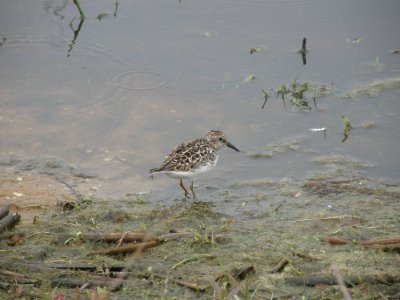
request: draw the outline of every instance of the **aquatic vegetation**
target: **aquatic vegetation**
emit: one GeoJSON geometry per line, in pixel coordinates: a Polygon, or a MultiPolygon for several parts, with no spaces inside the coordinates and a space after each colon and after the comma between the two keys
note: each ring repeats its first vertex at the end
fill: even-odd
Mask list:
{"type": "Polygon", "coordinates": [[[362,97],[362,96],[375,97],[379,94],[380,91],[391,89],[396,89],[400,88],[400,77],[391,77],[393,78],[389,78],[381,80],[376,80],[366,84],[351,91],[347,93],[346,93],[345,97],[348,98],[352,99],[362,97]]]}
{"type": "Polygon", "coordinates": [[[253,158],[270,158],[276,155],[282,154],[288,151],[298,151],[301,149],[300,145],[303,139],[302,137],[298,137],[290,139],[285,139],[282,141],[268,145],[267,150],[263,151],[262,152],[258,151],[255,153],[250,153],[249,156],[253,158]]]}
{"type": "Polygon", "coordinates": [[[262,49],[261,47],[254,47],[256,48],[251,48],[250,51],[251,56],[252,54],[260,52],[262,49]]]}
{"type": "Polygon", "coordinates": [[[80,3],[79,5],[79,0],[73,0],[74,5],[76,6],[82,20],[83,19],[85,18],[85,16],[82,9],[81,8],[80,3]]]}
{"type": "Polygon", "coordinates": [[[350,125],[350,121],[348,117],[349,116],[343,115],[342,117],[342,121],[344,126],[343,131],[343,136],[344,136],[341,142],[345,142],[350,134],[350,132],[352,128],[351,123],[350,125]]]}
{"type": "Polygon", "coordinates": [[[256,78],[254,74],[250,73],[252,74],[250,74],[242,81],[245,83],[246,83],[255,79],[256,78]]]}
{"type": "Polygon", "coordinates": [[[359,44],[363,42],[364,40],[362,38],[358,37],[354,38],[346,38],[346,43],[351,44],[359,44]]]}
{"type": "MultiPolygon", "coordinates": [[[[318,110],[316,99],[334,92],[333,86],[329,87],[315,83],[310,83],[306,81],[301,83],[298,82],[296,77],[288,86],[284,83],[279,86],[276,90],[276,98],[282,98],[283,106],[286,107],[285,97],[289,96],[290,103],[294,109],[297,109],[305,111],[311,111],[310,101],[313,101],[315,110],[318,110]]],[[[264,102],[262,106],[262,110],[265,106],[270,95],[263,89],[262,91],[264,95],[264,102]]]]}

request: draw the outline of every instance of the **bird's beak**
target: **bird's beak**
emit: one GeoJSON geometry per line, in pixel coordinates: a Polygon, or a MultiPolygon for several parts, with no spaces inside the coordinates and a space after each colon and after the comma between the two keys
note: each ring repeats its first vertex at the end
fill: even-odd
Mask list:
{"type": "Polygon", "coordinates": [[[235,151],[240,152],[239,149],[238,149],[233,145],[231,143],[227,142],[227,146],[232,149],[237,150],[235,151]]]}

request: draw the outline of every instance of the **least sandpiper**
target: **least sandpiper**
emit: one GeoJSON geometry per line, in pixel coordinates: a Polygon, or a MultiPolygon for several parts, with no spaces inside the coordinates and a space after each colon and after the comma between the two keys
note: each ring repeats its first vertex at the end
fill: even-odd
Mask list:
{"type": "MultiPolygon", "coordinates": [[[[211,130],[206,136],[183,143],[175,148],[165,159],[161,166],[151,169],[149,173],[163,173],[174,178],[180,179],[180,187],[185,191],[185,198],[189,195],[188,191],[183,184],[182,179],[192,178],[196,176],[212,169],[216,166],[219,156],[218,151],[224,146],[229,147],[239,152],[239,151],[235,146],[228,142],[226,136],[223,132],[216,130],[211,130]]],[[[193,198],[197,198],[193,188],[193,179],[191,182],[190,189],[193,195],[193,198]]]]}

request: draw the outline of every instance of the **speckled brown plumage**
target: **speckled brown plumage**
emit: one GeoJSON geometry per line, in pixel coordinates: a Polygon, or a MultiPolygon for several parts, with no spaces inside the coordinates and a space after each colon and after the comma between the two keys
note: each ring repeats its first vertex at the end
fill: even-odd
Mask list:
{"type": "MultiPolygon", "coordinates": [[[[188,193],[186,189],[183,185],[182,179],[194,177],[210,170],[215,166],[218,160],[218,152],[223,146],[227,146],[237,151],[239,151],[236,147],[229,143],[224,133],[217,130],[212,130],[204,137],[193,140],[183,143],[175,148],[165,159],[163,163],[159,167],[151,169],[149,173],[158,173],[156,172],[164,173],[170,176],[181,180],[180,185],[185,192],[186,197],[188,193]]],[[[194,196],[195,196],[193,188],[193,181],[190,187],[194,196]]]]}
{"type": "Polygon", "coordinates": [[[188,172],[208,163],[212,162],[216,160],[218,156],[217,151],[211,147],[209,142],[204,138],[199,138],[182,144],[175,148],[165,159],[161,166],[150,170],[151,173],[155,172],[166,171],[173,171],[188,172]]]}

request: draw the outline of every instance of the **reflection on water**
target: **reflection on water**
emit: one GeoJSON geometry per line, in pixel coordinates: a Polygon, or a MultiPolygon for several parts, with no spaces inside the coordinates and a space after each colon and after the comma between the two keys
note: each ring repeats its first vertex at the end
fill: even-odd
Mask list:
{"type": "MultiPolygon", "coordinates": [[[[395,128],[399,127],[397,89],[383,91],[373,98],[358,94],[353,100],[339,97],[356,87],[387,78],[397,78],[399,71],[398,56],[388,53],[400,43],[397,31],[399,21],[395,12],[398,4],[387,1],[382,4],[358,2],[359,6],[345,1],[220,1],[216,3],[148,1],[125,3],[100,1],[81,4],[86,19],[79,18],[75,5],[68,1],[36,1],[4,2],[0,11],[0,92],[1,156],[16,155],[21,159],[39,159],[42,155],[57,157],[74,166],[95,170],[104,181],[103,187],[112,196],[132,192],[158,189],[174,191],[174,183],[164,178],[148,179],[147,171],[157,159],[183,141],[203,134],[211,129],[222,129],[248,153],[264,153],[288,139],[305,138],[300,148],[270,157],[256,158],[246,154],[238,158],[226,152],[217,169],[197,181],[206,186],[228,186],[230,180],[249,180],[263,177],[280,178],[287,177],[304,179],[309,171],[319,169],[312,162],[313,156],[345,153],[373,163],[377,166],[365,171],[369,176],[382,177],[386,180],[399,180],[397,161],[400,137],[395,128]],[[319,108],[310,112],[292,110],[275,97],[275,88],[294,79],[300,82],[315,82],[319,85],[335,86],[337,92],[317,100],[319,108]],[[340,143],[343,125],[340,117],[346,114],[354,128],[345,144],[340,143]],[[303,51],[302,65],[296,52],[304,35],[310,52],[303,51]],[[327,139],[316,138],[309,128],[326,128],[327,139]],[[365,68],[366,62],[375,61],[377,56],[385,68],[365,68]],[[346,44],[346,38],[360,36],[365,42],[356,45],[346,44]],[[377,124],[374,128],[363,128],[361,124],[367,121],[377,124]],[[111,14],[118,18],[96,17],[111,14]],[[270,95],[265,105],[265,100],[263,91],[270,95]],[[263,49],[252,55],[250,49],[263,49]],[[370,25],[370,19],[380,20],[370,25]],[[244,80],[253,73],[252,80],[244,80]]],[[[312,95],[307,95],[308,102],[312,104],[312,95]]]]}
{"type": "Polygon", "coordinates": [[[5,44],[6,38],[3,34],[0,34],[1,42],[0,43],[0,47],[3,46],[4,42],[5,44]]]}
{"type": "Polygon", "coordinates": [[[70,57],[71,53],[72,50],[75,44],[78,37],[80,31],[84,22],[84,18],[82,16],[80,19],[79,17],[79,22],[75,30],[74,27],[74,18],[70,23],[70,27],[73,32],[73,39],[72,39],[70,44],[69,44],[67,57],[70,57]]]}

